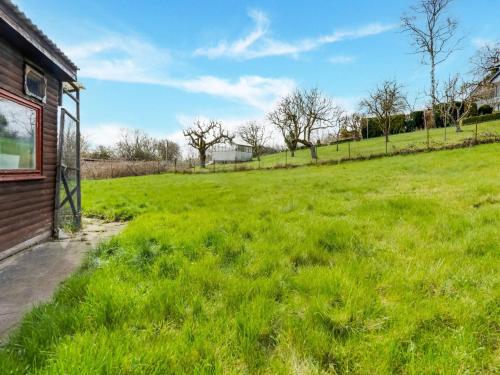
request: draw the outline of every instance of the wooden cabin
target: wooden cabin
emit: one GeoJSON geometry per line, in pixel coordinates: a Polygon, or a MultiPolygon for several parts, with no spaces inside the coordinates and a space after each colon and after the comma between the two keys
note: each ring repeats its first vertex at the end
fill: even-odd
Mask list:
{"type": "MultiPolygon", "coordinates": [[[[61,174],[58,155],[58,130],[64,85],[75,88],[72,96],[78,103],[79,112],[79,97],[77,85],[77,67],[62,51],[9,0],[0,0],[0,259],[52,236],[56,228],[59,187],[58,178],[61,174]]],[[[78,115],[78,132],[79,138],[79,114],[78,115]]]]}

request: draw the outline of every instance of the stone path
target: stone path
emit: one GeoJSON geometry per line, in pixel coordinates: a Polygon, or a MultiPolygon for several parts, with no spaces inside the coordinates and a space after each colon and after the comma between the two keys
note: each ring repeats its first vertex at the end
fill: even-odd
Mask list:
{"type": "Polygon", "coordinates": [[[6,339],[11,328],[16,325],[27,311],[34,305],[50,300],[57,286],[78,268],[85,254],[98,243],[120,232],[124,225],[123,223],[106,223],[92,219],[84,219],[82,231],[76,234],[63,239],[42,243],[8,258],[0,262],[0,342],[6,339]]]}

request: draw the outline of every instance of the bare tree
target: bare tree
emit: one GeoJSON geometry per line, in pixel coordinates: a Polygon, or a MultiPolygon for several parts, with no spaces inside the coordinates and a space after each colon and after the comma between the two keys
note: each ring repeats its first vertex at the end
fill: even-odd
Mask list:
{"type": "Polygon", "coordinates": [[[253,154],[260,162],[260,158],[265,149],[265,144],[269,139],[269,135],[266,134],[266,130],[264,125],[261,125],[255,121],[249,121],[246,125],[242,126],[238,129],[238,133],[242,140],[251,145],[253,150],[253,154]]]}
{"type": "Polygon", "coordinates": [[[316,148],[312,139],[312,135],[316,132],[323,129],[327,129],[332,127],[332,119],[335,108],[331,99],[322,95],[318,89],[314,88],[314,89],[294,93],[297,97],[296,101],[299,105],[302,113],[301,119],[304,121],[302,137],[299,141],[301,143],[305,146],[310,148],[311,156],[315,160],[317,157],[316,148]]]}
{"type": "Polygon", "coordinates": [[[370,93],[368,97],[360,102],[360,106],[367,114],[375,117],[385,137],[386,154],[388,149],[389,136],[391,129],[391,121],[393,116],[404,111],[407,105],[406,95],[402,92],[402,88],[395,80],[383,81],[383,84],[370,93]]]}
{"type": "Polygon", "coordinates": [[[302,115],[303,117],[302,107],[298,101],[299,93],[297,90],[296,92],[281,99],[274,110],[268,114],[268,119],[281,133],[285,143],[291,153],[293,158],[296,150],[303,130],[303,126],[302,115]]]}
{"type": "Polygon", "coordinates": [[[121,135],[121,137],[116,146],[116,150],[119,157],[126,160],[156,160],[157,158],[155,152],[155,140],[147,135],[144,131],[136,129],[134,130],[129,130],[123,129],[121,135]]]}
{"type": "Polygon", "coordinates": [[[86,157],[90,154],[91,150],[91,145],[89,140],[87,136],[83,134],[80,134],[80,153],[81,157],[86,157]]]}
{"type": "Polygon", "coordinates": [[[222,128],[222,123],[218,121],[212,120],[205,122],[198,119],[193,121],[193,126],[183,131],[184,136],[188,139],[188,144],[198,151],[201,166],[205,169],[206,163],[206,158],[207,150],[214,145],[227,141],[231,142],[234,138],[234,136],[229,135],[229,133],[222,128]]]}
{"type": "Polygon", "coordinates": [[[351,114],[347,116],[347,118],[345,122],[346,130],[350,136],[350,137],[355,139],[358,140],[362,138],[361,131],[362,131],[362,127],[363,117],[361,114],[357,113],[351,113],[351,114]]]}
{"type": "Polygon", "coordinates": [[[500,41],[493,44],[487,44],[480,48],[471,59],[471,62],[473,67],[471,72],[473,75],[476,86],[472,94],[478,99],[487,100],[483,103],[488,103],[488,99],[496,97],[495,86],[491,81],[491,79],[500,69],[500,41]]]}
{"type": "Polygon", "coordinates": [[[498,41],[492,44],[486,44],[477,50],[475,54],[471,59],[471,61],[473,68],[472,72],[475,77],[477,82],[481,82],[490,78],[492,74],[496,73],[497,70],[500,69],[500,42],[498,41]]]}
{"type": "Polygon", "coordinates": [[[166,139],[160,139],[155,141],[155,151],[159,160],[169,161],[172,162],[180,158],[181,154],[181,150],[179,144],[173,141],[166,139]]]}
{"type": "Polygon", "coordinates": [[[85,156],[90,158],[97,159],[106,160],[113,159],[115,155],[113,150],[111,147],[107,147],[102,145],[98,145],[94,150],[89,152],[89,153],[85,156]]]}
{"type": "Polygon", "coordinates": [[[316,148],[313,139],[314,134],[323,129],[327,129],[332,127],[332,119],[335,109],[335,107],[331,99],[321,94],[319,90],[315,88],[310,90],[296,91],[282,99],[275,110],[268,115],[268,119],[280,130],[289,149],[293,158],[298,143],[302,144],[310,149],[311,157],[315,159],[317,158],[316,148]]]}
{"type": "Polygon", "coordinates": [[[436,104],[437,100],[436,94],[437,86],[435,72],[437,66],[446,60],[458,45],[458,41],[453,43],[457,27],[457,20],[445,16],[447,9],[453,0],[419,0],[416,6],[411,7],[412,15],[403,15],[401,18],[402,30],[410,35],[416,53],[422,54],[422,62],[430,66],[431,90],[430,94],[433,110],[436,104]]]}
{"type": "Polygon", "coordinates": [[[337,105],[334,110],[332,114],[331,121],[332,128],[336,142],[336,151],[339,151],[339,144],[340,136],[343,130],[346,126],[347,116],[347,111],[341,106],[337,105]]]}

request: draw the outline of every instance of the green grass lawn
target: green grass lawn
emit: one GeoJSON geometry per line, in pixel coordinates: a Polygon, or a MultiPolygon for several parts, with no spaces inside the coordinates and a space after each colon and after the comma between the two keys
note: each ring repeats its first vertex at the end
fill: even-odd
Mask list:
{"type": "MultiPolygon", "coordinates": [[[[385,141],[384,137],[377,137],[375,138],[365,139],[358,142],[344,143],[340,143],[337,151],[337,145],[332,145],[318,147],[318,161],[324,161],[344,159],[385,153],[385,141]]],[[[460,128],[464,131],[457,133],[454,126],[446,128],[446,141],[445,141],[445,128],[430,129],[430,147],[438,147],[460,143],[466,139],[475,137],[476,125],[467,125],[460,128]]],[[[389,153],[405,149],[423,149],[427,148],[427,136],[426,131],[422,130],[413,132],[392,135],[389,137],[388,150],[389,153]]],[[[295,152],[293,159],[289,153],[282,152],[263,156],[260,163],[260,168],[267,168],[279,165],[301,165],[311,163],[312,161],[309,149],[302,149],[295,152]]],[[[492,134],[500,135],[500,120],[481,123],[477,125],[478,140],[492,134]]],[[[237,168],[245,167],[254,169],[259,167],[259,163],[255,159],[253,162],[237,164],[237,168]]],[[[230,163],[223,165],[216,165],[216,170],[229,170],[234,169],[235,165],[230,163]]],[[[208,166],[205,172],[213,171],[213,166],[208,166]]],[[[204,170],[198,168],[196,172],[201,172],[204,170]]]]}
{"type": "Polygon", "coordinates": [[[500,366],[500,143],[468,148],[336,165],[222,174],[160,175],[84,182],[83,196],[85,214],[110,219],[132,219],[120,236],[92,252],[82,270],[62,285],[53,302],[34,308],[0,354],[1,372],[51,374],[284,373],[362,373],[367,374],[496,373],[500,366]]]}

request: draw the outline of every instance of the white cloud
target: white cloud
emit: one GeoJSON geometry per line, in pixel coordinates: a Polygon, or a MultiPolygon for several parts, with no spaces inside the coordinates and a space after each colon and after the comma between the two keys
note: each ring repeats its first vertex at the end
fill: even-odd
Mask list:
{"type": "MultiPolygon", "coordinates": [[[[100,145],[107,146],[107,147],[116,145],[121,138],[124,132],[130,132],[139,128],[131,124],[120,122],[102,122],[104,123],[90,124],[92,125],[83,124],[82,128],[82,132],[85,138],[88,140],[92,147],[100,145]]],[[[158,139],[165,138],[167,133],[163,132],[153,131],[149,129],[140,129],[145,131],[148,135],[158,139]]],[[[177,141],[180,138],[176,138],[177,141]]],[[[180,132],[181,136],[182,132],[180,132]]]]}
{"type": "Polygon", "coordinates": [[[194,56],[205,56],[209,58],[228,57],[232,58],[249,59],[272,56],[281,56],[288,55],[295,57],[301,53],[310,51],[318,48],[324,45],[343,41],[356,39],[379,34],[393,29],[398,26],[394,24],[386,24],[374,23],[350,30],[341,30],[314,38],[307,38],[292,42],[279,41],[267,36],[269,29],[270,22],[266,14],[261,11],[254,11],[249,13],[255,24],[254,29],[247,35],[232,42],[224,41],[219,42],[216,46],[199,48],[194,51],[194,56]]]}
{"type": "Polygon", "coordinates": [[[352,63],[356,61],[356,57],[352,56],[342,55],[338,55],[330,58],[328,61],[333,64],[347,64],[352,63]]]}
{"type": "Polygon", "coordinates": [[[102,145],[105,146],[112,146],[116,144],[120,139],[123,130],[131,130],[132,126],[123,123],[113,122],[109,122],[107,123],[101,123],[93,125],[88,126],[82,125],[82,132],[84,136],[85,136],[92,146],[102,145]]]}
{"type": "Polygon", "coordinates": [[[144,40],[125,35],[112,34],[97,40],[83,43],[76,45],[71,45],[64,48],[65,52],[76,62],[80,69],[79,74],[82,77],[112,81],[139,83],[155,83],[163,74],[171,60],[169,52],[154,45],[144,40]]]}
{"type": "Polygon", "coordinates": [[[348,96],[345,97],[333,97],[332,99],[334,103],[341,106],[347,111],[351,113],[355,112],[359,110],[359,103],[363,97],[355,96],[346,97],[348,96]]]}
{"type": "Polygon", "coordinates": [[[472,39],[472,45],[477,48],[481,48],[487,46],[492,47],[499,43],[498,40],[487,38],[478,37],[472,39]]]}
{"type": "Polygon", "coordinates": [[[285,78],[267,78],[259,76],[242,76],[236,81],[231,81],[212,76],[203,76],[190,80],[184,80],[170,81],[168,85],[178,87],[190,92],[201,93],[224,97],[229,99],[241,101],[260,110],[266,111],[270,109],[278,98],[287,94],[295,88],[295,81],[285,78]]]}
{"type": "MultiPolygon", "coordinates": [[[[288,93],[295,87],[295,82],[288,78],[272,78],[257,76],[242,76],[234,80],[229,80],[211,75],[207,75],[190,78],[180,78],[170,77],[167,73],[172,59],[168,52],[146,41],[132,37],[115,35],[116,34],[94,41],[88,42],[74,46],[69,46],[65,48],[69,56],[76,61],[81,70],[79,74],[81,77],[102,80],[159,85],[167,87],[180,89],[189,92],[211,95],[241,102],[261,110],[267,110],[277,98],[288,93]]],[[[259,31],[237,44],[234,49],[245,49],[254,39],[259,37],[259,31]]],[[[256,15],[256,20],[261,16],[256,15]]]]}

